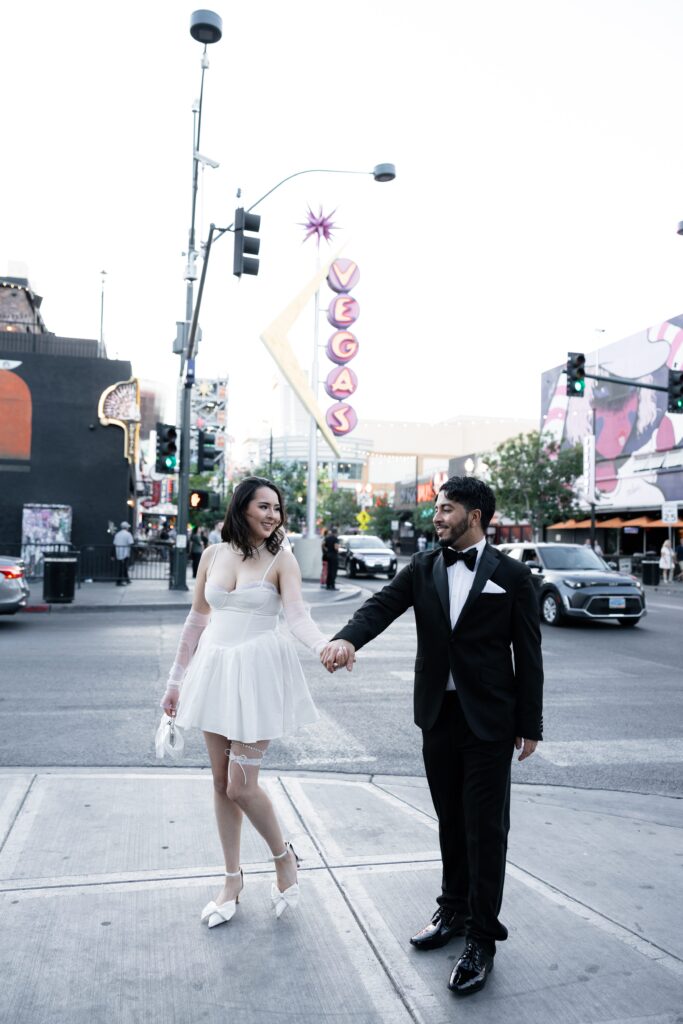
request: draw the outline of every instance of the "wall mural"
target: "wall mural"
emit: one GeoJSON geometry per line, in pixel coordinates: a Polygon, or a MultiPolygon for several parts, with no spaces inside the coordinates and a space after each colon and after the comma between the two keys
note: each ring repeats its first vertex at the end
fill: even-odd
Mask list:
{"type": "MultiPolygon", "coordinates": [[[[651,391],[614,382],[586,379],[584,398],[571,398],[566,395],[566,378],[563,364],[543,376],[542,415],[543,430],[565,447],[580,443],[584,436],[594,433],[596,441],[596,503],[599,509],[624,508],[656,508],[666,501],[683,501],[683,415],[667,413],[667,392],[651,391]]],[[[667,387],[668,369],[683,369],[683,316],[679,316],[586,355],[586,372],[667,387]]]]}
{"type": "Polygon", "coordinates": [[[10,460],[14,462],[29,462],[31,457],[32,425],[32,401],[30,389],[24,380],[14,372],[21,365],[21,361],[0,359],[0,460],[10,460]]]}

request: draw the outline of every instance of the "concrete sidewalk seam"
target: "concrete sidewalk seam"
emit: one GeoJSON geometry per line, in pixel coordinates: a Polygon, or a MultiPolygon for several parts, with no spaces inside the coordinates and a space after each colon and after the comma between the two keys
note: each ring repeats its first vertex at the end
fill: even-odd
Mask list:
{"type": "Polygon", "coordinates": [[[317,838],[310,830],[284,781],[280,778],[279,783],[303,829],[316,850],[333,883],[366,942],[383,971],[391,987],[394,991],[411,1019],[417,1024],[426,1024],[425,1020],[399,984],[372,938],[326,858],[317,838]]]}
{"type": "Polygon", "coordinates": [[[6,844],[10,837],[16,823],[21,814],[35,782],[38,777],[38,773],[34,772],[28,784],[21,800],[7,827],[6,832],[0,844],[0,855],[6,844]]]}
{"type": "MultiPolygon", "coordinates": [[[[639,935],[627,926],[611,918],[510,860],[507,860],[507,870],[511,869],[510,874],[543,896],[566,907],[579,916],[586,913],[594,926],[601,928],[649,959],[654,959],[662,963],[675,973],[683,976],[683,961],[679,957],[648,939],[639,935]],[[651,950],[656,950],[662,955],[654,956],[651,950]]],[[[392,800],[409,807],[435,827],[438,819],[403,798],[388,792],[379,785],[375,785],[376,789],[383,792],[392,800]]]]}
{"type": "Polygon", "coordinates": [[[569,910],[573,913],[594,926],[618,939],[630,948],[650,960],[654,960],[665,966],[674,973],[683,977],[683,961],[679,957],[648,939],[644,938],[626,926],[618,922],[523,868],[511,861],[507,861],[507,867],[510,875],[542,896],[569,910]]]}

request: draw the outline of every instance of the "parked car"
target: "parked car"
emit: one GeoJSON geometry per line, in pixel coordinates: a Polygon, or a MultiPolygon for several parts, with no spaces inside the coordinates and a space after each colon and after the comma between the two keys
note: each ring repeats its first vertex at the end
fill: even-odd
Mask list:
{"type": "Polygon", "coordinates": [[[14,614],[27,604],[30,592],[25,576],[24,564],[22,559],[0,555],[0,614],[14,614]]]}
{"type": "Polygon", "coordinates": [[[397,559],[392,549],[377,536],[367,535],[340,535],[338,539],[339,545],[339,568],[345,570],[347,575],[352,578],[360,574],[373,575],[385,573],[390,580],[397,574],[397,559]]]}
{"type": "Polygon", "coordinates": [[[533,543],[498,544],[498,549],[527,565],[534,574],[542,575],[538,587],[540,611],[542,620],[549,625],[561,625],[567,618],[600,619],[615,619],[624,627],[635,627],[646,612],[644,591],[636,577],[615,571],[589,547],[577,544],[533,543]]]}

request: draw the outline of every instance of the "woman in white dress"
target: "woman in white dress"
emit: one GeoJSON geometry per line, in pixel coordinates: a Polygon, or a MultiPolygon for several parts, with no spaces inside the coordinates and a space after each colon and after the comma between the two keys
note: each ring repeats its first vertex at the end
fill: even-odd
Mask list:
{"type": "Polygon", "coordinates": [[[662,582],[669,583],[673,582],[674,562],[674,552],[669,540],[665,539],[661,547],[660,552],[659,566],[662,573],[662,582]]]}
{"type": "MultiPolygon", "coordinates": [[[[198,568],[192,608],[187,618],[161,705],[182,728],[199,727],[203,732],[212,768],[217,827],[225,858],[225,882],[218,895],[202,910],[201,919],[211,928],[228,921],[234,916],[244,882],[240,865],[240,832],[244,813],[267,843],[273,856],[277,882],[272,884],[271,897],[276,917],[298,903],[297,858],[292,846],[284,840],[271,800],[259,784],[259,770],[270,741],[318,719],[292,640],[278,629],[279,612],[283,608],[288,629],[311,650],[319,654],[326,642],[302,602],[300,569],[290,549],[284,547],[285,508],[278,486],[263,478],[249,477],[236,486],[222,529],[223,542],[205,549],[198,568]]],[[[345,653],[340,653],[339,664],[345,663],[345,653]]]]}

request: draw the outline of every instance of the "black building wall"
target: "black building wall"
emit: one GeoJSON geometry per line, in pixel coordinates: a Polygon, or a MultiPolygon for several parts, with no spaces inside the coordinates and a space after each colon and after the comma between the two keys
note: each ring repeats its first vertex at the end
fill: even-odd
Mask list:
{"type": "MultiPolygon", "coordinates": [[[[76,546],[108,543],[107,521],[133,520],[127,501],[132,494],[132,468],[124,457],[124,433],[120,427],[99,425],[97,412],[99,397],[108,386],[131,377],[131,363],[95,357],[96,343],[79,342],[81,347],[94,355],[55,355],[22,350],[16,336],[0,334],[0,550],[21,543],[22,506],[27,503],[71,505],[72,511],[72,541],[76,546]],[[30,454],[21,443],[30,421],[30,454]],[[7,376],[17,376],[27,387],[7,376]]],[[[62,339],[51,337],[55,351],[72,351],[74,346],[59,345],[62,339]]]]}

